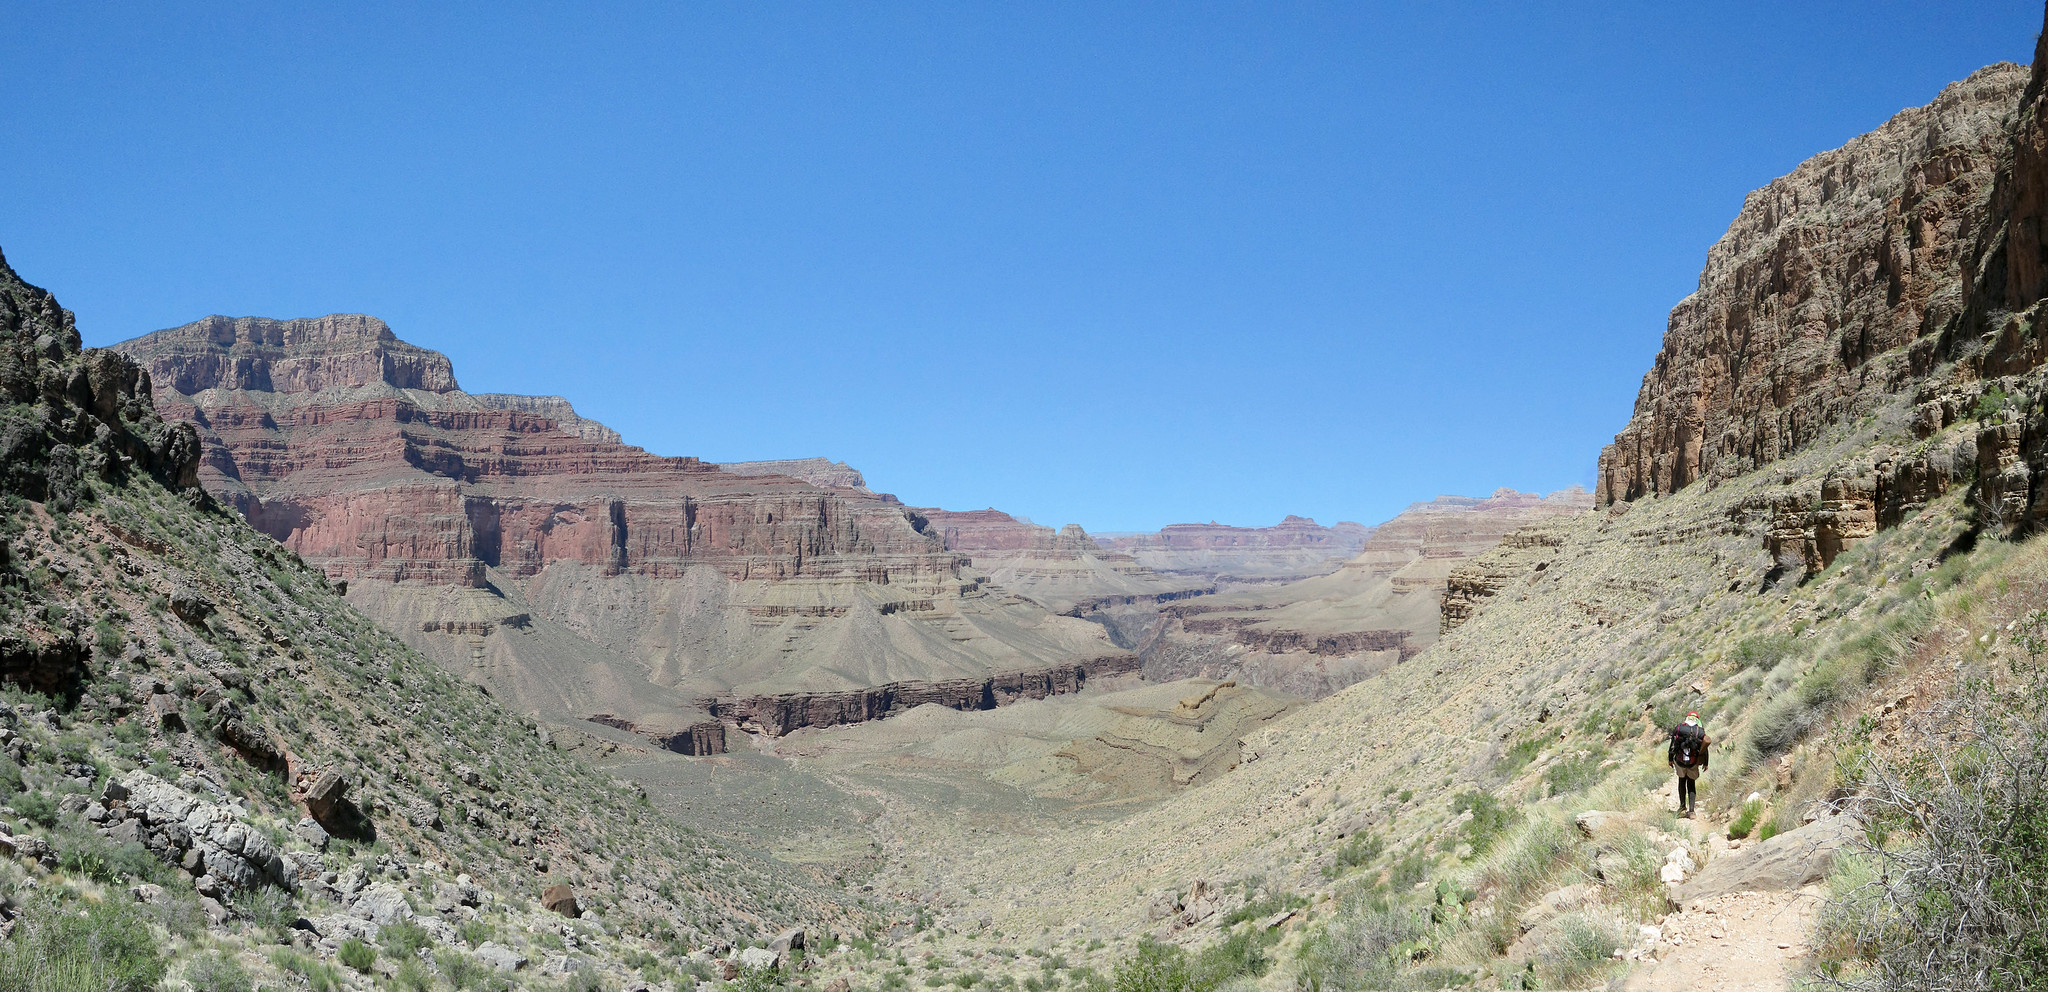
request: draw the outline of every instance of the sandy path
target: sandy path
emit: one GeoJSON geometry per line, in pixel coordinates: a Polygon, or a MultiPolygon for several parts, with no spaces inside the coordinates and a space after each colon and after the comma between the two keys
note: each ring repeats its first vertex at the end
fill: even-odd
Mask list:
{"type": "Polygon", "coordinates": [[[1638,965],[1624,987],[1631,992],[1738,992],[1787,989],[1790,975],[1812,954],[1808,941],[1821,900],[1819,890],[1810,887],[1799,892],[1735,893],[1706,900],[1697,907],[1670,914],[1663,922],[1661,936],[1650,948],[1656,960],[1638,965]]]}

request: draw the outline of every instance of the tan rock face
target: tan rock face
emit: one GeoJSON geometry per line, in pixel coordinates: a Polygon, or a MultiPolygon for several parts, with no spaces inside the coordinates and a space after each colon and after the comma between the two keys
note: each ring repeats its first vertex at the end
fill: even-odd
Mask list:
{"type": "MultiPolygon", "coordinates": [[[[1935,334],[1956,321],[1964,309],[1964,270],[1974,237],[1987,223],[2001,155],[2009,148],[2004,123],[2027,84],[2027,69],[2003,63],[1982,70],[1948,88],[1929,106],[1902,111],[1881,128],[1804,162],[1792,173],[1751,194],[1728,232],[1712,248],[1697,291],[1673,310],[1662,350],[1642,383],[1633,418],[1601,456],[1597,497],[1602,505],[1676,490],[1705,477],[1725,477],[1765,465],[1809,444],[1834,426],[1862,416],[1936,361],[1935,334]]],[[[2038,282],[2039,274],[2028,268],[2020,277],[2038,282]]],[[[2038,196],[2029,185],[2015,200],[2038,196]]]]}

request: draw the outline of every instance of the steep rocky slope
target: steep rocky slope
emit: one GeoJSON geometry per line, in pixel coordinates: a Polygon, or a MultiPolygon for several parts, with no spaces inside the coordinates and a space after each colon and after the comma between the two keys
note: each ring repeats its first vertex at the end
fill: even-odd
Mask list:
{"type": "MultiPolygon", "coordinates": [[[[769,937],[792,922],[855,933],[878,920],[817,873],[761,858],[663,817],[640,796],[554,750],[539,727],[410,650],[345,603],[323,574],[216,504],[196,484],[202,449],[193,427],[158,418],[150,374],[114,351],[82,350],[71,314],[0,262],[0,441],[6,448],[0,567],[0,789],[7,797],[0,828],[0,924],[24,940],[60,940],[59,918],[96,904],[95,926],[141,928],[147,939],[100,963],[159,969],[168,954],[172,974],[255,973],[268,983],[340,980],[332,958],[349,939],[403,948],[385,964],[433,976],[502,974],[505,982],[582,971],[612,986],[687,978],[687,952],[769,937]]],[[[432,384],[434,363],[394,348],[395,379],[432,384]]]]}
{"type": "Polygon", "coordinates": [[[1309,518],[1290,515],[1272,527],[1240,527],[1218,524],[1173,524],[1153,533],[1101,535],[1097,539],[1104,547],[1132,555],[1139,563],[1160,572],[1206,576],[1223,583],[1284,582],[1330,573],[1360,551],[1373,528],[1348,521],[1325,528],[1309,518]]]}
{"type": "Polygon", "coordinates": [[[1445,497],[1415,505],[1373,529],[1357,553],[1330,574],[1275,586],[1257,586],[1164,607],[1160,621],[1137,642],[1148,677],[1160,680],[1195,676],[1239,680],[1309,697],[1320,696],[1373,675],[1428,648],[1441,629],[1447,583],[1457,563],[1487,551],[1524,526],[1587,509],[1591,501],[1576,487],[1545,497],[1502,489],[1487,498],[1445,497]]]}
{"type": "Polygon", "coordinates": [[[263,531],[349,585],[349,600],[455,671],[477,678],[526,711],[634,730],[685,754],[722,752],[728,727],[776,735],[804,725],[866,719],[927,701],[969,709],[1076,687],[1091,676],[1137,665],[1090,623],[1051,615],[1031,601],[989,587],[914,511],[863,488],[857,471],[824,461],[740,464],[733,473],[694,459],[656,457],[579,418],[558,400],[479,399],[460,390],[446,356],[405,343],[374,317],[337,315],[300,321],[213,317],[118,345],[150,370],[164,415],[197,423],[205,452],[198,481],[263,531]]]}

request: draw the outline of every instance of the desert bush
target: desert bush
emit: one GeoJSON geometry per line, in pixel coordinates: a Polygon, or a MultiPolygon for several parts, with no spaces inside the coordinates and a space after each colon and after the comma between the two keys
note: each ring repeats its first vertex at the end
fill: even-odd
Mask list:
{"type": "Polygon", "coordinates": [[[1749,800],[1744,802],[1737,817],[1728,825],[1727,836],[1731,839],[1744,839],[1754,830],[1763,810],[1763,803],[1759,800],[1749,800]]]}
{"type": "Polygon", "coordinates": [[[367,973],[373,966],[377,957],[377,951],[375,947],[358,938],[350,938],[343,942],[336,954],[337,960],[345,966],[360,973],[367,973]]]}
{"type": "Polygon", "coordinates": [[[2048,647],[2048,613],[2036,611],[2014,625],[2025,657],[2012,659],[2009,677],[1965,680],[1942,710],[1911,728],[1922,746],[1910,760],[1893,761],[1874,754],[1866,760],[1862,802],[1875,834],[1889,841],[1864,845],[1871,878],[1840,900],[1844,907],[1822,926],[1831,945],[1851,952],[1833,961],[1833,981],[1845,987],[1865,989],[2009,990],[2048,987],[2048,874],[2040,867],[2048,864],[2048,697],[2040,647],[2048,647]]]}
{"type": "Polygon", "coordinates": [[[1571,913],[1559,919],[1533,958],[1544,988],[1588,988],[1597,984],[1594,980],[1613,965],[1612,953],[1628,944],[1621,922],[1610,915],[1593,913],[1571,913]]]}
{"type": "Polygon", "coordinates": [[[1304,992],[1345,992],[1356,989],[1391,989],[1406,986],[1405,967],[1414,944],[1427,933],[1427,914],[1409,909],[1368,904],[1349,907],[1305,940],[1295,955],[1295,985],[1304,992]]]}
{"type": "Polygon", "coordinates": [[[1600,778],[1599,766],[1601,759],[1599,754],[1585,753],[1557,761],[1544,771],[1544,780],[1551,796],[1568,795],[1583,791],[1598,782],[1600,778]]]}
{"type": "Polygon", "coordinates": [[[1474,856],[1484,854],[1504,832],[1520,820],[1521,814],[1517,810],[1503,805],[1490,792],[1470,791],[1455,797],[1450,806],[1454,814],[1472,813],[1472,817],[1461,829],[1466,842],[1471,846],[1474,856]]]}
{"type": "Polygon", "coordinates": [[[1796,642],[1791,636],[1783,634],[1753,636],[1740,642],[1727,654],[1727,659],[1733,663],[1738,671],[1753,668],[1768,670],[1774,667],[1795,650],[1796,642]]]}
{"type": "Polygon", "coordinates": [[[1378,858],[1384,850],[1384,840],[1377,833],[1360,833],[1355,835],[1337,850],[1334,857],[1334,867],[1337,872],[1369,864],[1378,858]]]}
{"type": "Polygon", "coordinates": [[[1505,843],[1478,868],[1475,878],[1477,888],[1494,896],[1502,906],[1519,906],[1532,896],[1551,887],[1550,882],[1561,873],[1572,868],[1578,854],[1568,826],[1558,819],[1548,817],[1529,820],[1507,838],[1505,843]]]}
{"type": "Polygon", "coordinates": [[[337,992],[344,987],[341,975],[333,966],[312,959],[294,951],[280,949],[272,952],[271,959],[273,965],[280,971],[303,980],[309,992],[337,992]]]}
{"type": "Polygon", "coordinates": [[[420,950],[433,946],[433,938],[422,926],[409,920],[401,920],[380,929],[378,937],[384,952],[394,957],[403,958],[414,958],[420,950]]]}
{"type": "Polygon", "coordinates": [[[51,793],[37,789],[31,788],[12,799],[12,806],[23,819],[47,829],[55,826],[58,818],[57,800],[51,793]]]}
{"type": "Polygon", "coordinates": [[[213,952],[196,956],[186,965],[185,980],[192,986],[193,992],[252,992],[255,984],[246,969],[234,958],[219,952],[213,952]]]}
{"type": "Polygon", "coordinates": [[[137,916],[118,905],[98,904],[76,911],[50,902],[32,908],[18,923],[16,932],[0,949],[0,992],[147,992],[156,988],[166,972],[166,962],[149,930],[137,916]]]}

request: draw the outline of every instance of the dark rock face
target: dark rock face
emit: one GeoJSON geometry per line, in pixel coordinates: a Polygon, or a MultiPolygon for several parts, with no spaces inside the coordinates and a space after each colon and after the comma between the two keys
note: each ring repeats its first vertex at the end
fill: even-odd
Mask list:
{"type": "Polygon", "coordinates": [[[1810,444],[1834,426],[1860,417],[1928,371],[1939,335],[1963,316],[1965,271],[1973,237],[1994,217],[2001,158],[2011,153],[2005,123],[2029,82],[2026,68],[2001,63],[1947,88],[1929,106],[1903,111],[1882,127],[1808,161],[1749,197],[1728,232],[1712,248],[1697,291],[1673,309],[1663,346],[1642,384],[1632,420],[1601,455],[1596,499],[1601,505],[1674,491],[1701,479],[1732,476],[1774,461],[1810,444]]]}
{"type": "Polygon", "coordinates": [[[175,488],[196,488],[200,448],[197,434],[190,424],[166,424],[153,409],[150,378],[137,364],[109,350],[83,349],[73,316],[47,292],[23,282],[0,255],[0,395],[10,406],[0,412],[0,490],[66,510],[89,496],[92,479],[113,484],[135,469],[151,473],[175,488]]]}
{"type": "Polygon", "coordinates": [[[1674,309],[1664,345],[1639,394],[1633,418],[1600,457],[1598,503],[1609,505],[1755,469],[1906,402],[1906,427],[1925,444],[1831,470],[1816,494],[1791,489],[1752,497],[1736,514],[1764,520],[1767,547],[1784,570],[1818,571],[1845,549],[1974,476],[1972,499],[1984,524],[2006,532],[2027,533],[2047,523],[2048,397],[2048,234],[2048,47],[2038,47],[2033,70],[2007,64],[1988,67],[1838,150],[1817,156],[1752,196],[1711,253],[1697,292],[1674,309]],[[1973,451],[1951,442],[1955,432],[1973,436],[1973,451]]]}
{"type": "Polygon", "coordinates": [[[1090,659],[1052,668],[998,674],[982,679],[959,679],[906,682],[835,692],[806,692],[706,700],[704,705],[712,714],[749,731],[780,737],[803,727],[825,727],[857,723],[880,718],[921,705],[934,704],[957,710],[986,710],[1024,699],[1038,699],[1081,691],[1089,678],[1138,671],[1142,664],[1136,656],[1126,655],[1090,659]]]}

